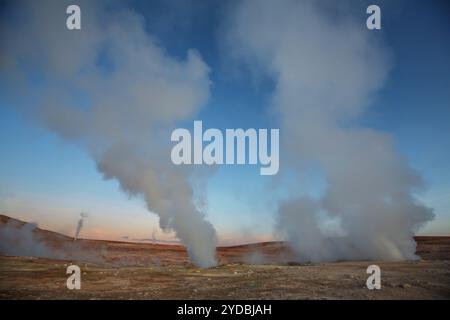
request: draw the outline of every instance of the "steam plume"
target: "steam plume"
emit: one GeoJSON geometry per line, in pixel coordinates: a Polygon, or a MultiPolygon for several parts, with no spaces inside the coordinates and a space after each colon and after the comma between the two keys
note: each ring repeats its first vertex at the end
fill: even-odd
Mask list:
{"type": "Polygon", "coordinates": [[[87,261],[97,263],[105,262],[104,257],[107,249],[102,246],[94,247],[85,247],[82,242],[76,242],[70,241],[68,237],[52,233],[49,237],[46,232],[39,229],[36,223],[24,223],[20,221],[12,219],[5,219],[4,215],[0,224],[0,255],[17,256],[38,257],[56,259],[87,261]]]}
{"type": "Polygon", "coordinates": [[[88,216],[87,213],[82,213],[84,212],[80,213],[80,219],[78,221],[76,230],[75,234],[74,239],[75,242],[77,240],[83,226],[84,222],[84,218],[86,218],[88,216]]]}
{"type": "Polygon", "coordinates": [[[189,182],[190,172],[188,168],[175,168],[170,161],[170,133],[177,123],[193,116],[209,97],[209,69],[197,52],[189,49],[185,60],[169,56],[146,31],[143,17],[126,9],[116,9],[123,6],[105,6],[96,1],[78,1],[82,11],[82,30],[69,30],[65,27],[66,9],[71,1],[21,1],[9,3],[10,12],[0,29],[2,48],[0,67],[15,98],[22,97],[21,105],[29,114],[62,137],[85,148],[95,161],[98,169],[106,179],[116,179],[123,191],[132,196],[141,196],[145,199],[148,210],[158,214],[161,228],[166,231],[174,230],[177,236],[187,247],[190,257],[198,266],[207,267],[215,264],[216,231],[194,204],[193,190],[189,182]]]}
{"type": "Polygon", "coordinates": [[[361,126],[358,122],[360,116],[371,102],[372,94],[384,84],[390,67],[389,54],[380,43],[380,33],[372,33],[365,28],[364,16],[356,20],[347,13],[351,11],[338,6],[332,1],[250,1],[242,1],[235,9],[227,26],[228,50],[239,60],[252,67],[261,67],[266,75],[274,80],[273,107],[280,116],[283,145],[283,165],[286,171],[295,172],[300,176],[312,167],[319,167],[321,173],[325,176],[326,186],[320,195],[296,194],[281,202],[278,211],[277,230],[287,239],[301,261],[316,261],[346,259],[415,259],[415,243],[412,237],[418,228],[433,217],[432,210],[419,203],[412,193],[421,185],[421,179],[395,151],[392,139],[389,135],[361,126]],[[323,229],[324,221],[338,221],[338,226],[332,236],[323,229]]]}

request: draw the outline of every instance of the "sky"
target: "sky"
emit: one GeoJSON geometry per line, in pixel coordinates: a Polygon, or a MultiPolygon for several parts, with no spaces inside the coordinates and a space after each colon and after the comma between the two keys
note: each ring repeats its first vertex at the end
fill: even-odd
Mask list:
{"type": "MultiPolygon", "coordinates": [[[[427,235],[450,235],[450,61],[450,7],[446,1],[399,0],[394,3],[382,1],[343,1],[345,11],[365,28],[366,6],[375,2],[382,8],[382,29],[376,33],[376,41],[381,41],[389,55],[390,68],[383,86],[376,91],[368,108],[361,117],[361,122],[367,127],[382,131],[392,136],[396,149],[403,159],[423,177],[426,186],[416,192],[417,198],[434,210],[435,218],[417,233],[427,235]]],[[[81,237],[101,239],[150,239],[155,229],[157,239],[176,240],[173,232],[165,233],[158,227],[158,216],[148,211],[142,197],[123,193],[116,179],[105,180],[89,153],[77,143],[70,143],[36,121],[20,107],[14,96],[19,94],[28,99],[28,89],[11,93],[7,89],[8,73],[0,76],[0,146],[1,154],[0,177],[0,212],[16,218],[36,222],[42,227],[73,235],[80,212],[88,212],[81,237]]],[[[194,48],[209,68],[210,92],[205,105],[177,125],[191,129],[193,119],[202,120],[204,128],[278,128],[278,118],[271,108],[272,96],[275,85],[270,77],[240,66],[235,62],[223,40],[227,32],[227,17],[239,1],[129,1],[112,4],[112,11],[125,7],[137,13],[143,18],[145,30],[170,57],[185,60],[187,49],[194,48]]],[[[260,241],[274,239],[275,214],[278,201],[291,192],[292,185],[296,193],[320,194],[325,186],[322,174],[313,170],[301,175],[298,180],[291,183],[289,169],[283,169],[283,156],[280,160],[280,174],[275,177],[259,176],[259,166],[222,166],[213,168],[205,185],[199,190],[206,199],[206,217],[215,227],[220,243],[225,244],[260,241]]],[[[30,88],[39,90],[47,84],[37,76],[30,88]]],[[[10,3],[0,6],[3,20],[10,3]]],[[[170,142],[170,136],[160,136],[160,140],[170,142]]],[[[108,68],[106,59],[99,62],[108,68]]],[[[74,97],[78,103],[83,97],[74,97]]]]}

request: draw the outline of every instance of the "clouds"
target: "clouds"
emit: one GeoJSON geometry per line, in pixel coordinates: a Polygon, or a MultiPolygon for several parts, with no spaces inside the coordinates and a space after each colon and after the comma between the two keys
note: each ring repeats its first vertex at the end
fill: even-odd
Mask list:
{"type": "Polygon", "coordinates": [[[196,50],[188,50],[185,59],[172,58],[146,31],[143,17],[127,9],[113,7],[97,2],[84,2],[79,4],[82,9],[82,30],[70,31],[65,28],[65,9],[68,4],[64,2],[45,1],[39,2],[28,1],[11,5],[14,13],[20,12],[23,25],[11,18],[2,29],[1,41],[7,44],[3,55],[2,72],[15,81],[11,86],[15,96],[25,95],[28,99],[22,103],[23,108],[37,120],[62,137],[85,147],[106,179],[117,179],[123,191],[131,195],[143,196],[149,210],[159,215],[161,229],[175,231],[177,236],[187,247],[192,260],[200,266],[207,267],[215,264],[216,231],[194,204],[193,191],[189,181],[189,169],[178,169],[170,164],[169,133],[176,123],[193,116],[206,102],[209,96],[209,68],[196,50]]]}
{"type": "Polygon", "coordinates": [[[272,103],[274,109],[280,116],[283,135],[286,165],[298,172],[303,171],[305,162],[317,163],[325,175],[327,187],[320,197],[293,197],[281,203],[278,212],[278,229],[289,241],[301,260],[317,261],[343,259],[414,259],[415,245],[412,237],[417,228],[433,217],[432,210],[418,203],[412,194],[421,184],[420,178],[395,151],[391,136],[362,126],[357,121],[370,104],[374,93],[383,86],[391,66],[389,54],[379,41],[352,17],[327,3],[325,11],[324,2],[306,1],[246,1],[238,5],[228,23],[228,47],[238,61],[260,69],[275,81],[272,103]],[[330,239],[320,228],[320,220],[323,216],[338,220],[345,236],[338,239],[330,239]]]}

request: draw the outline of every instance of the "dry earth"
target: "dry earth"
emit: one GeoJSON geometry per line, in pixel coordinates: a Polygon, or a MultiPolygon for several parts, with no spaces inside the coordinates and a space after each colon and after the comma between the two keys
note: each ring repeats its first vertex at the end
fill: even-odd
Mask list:
{"type": "MultiPolygon", "coordinates": [[[[418,261],[390,262],[364,261],[353,261],[313,264],[298,264],[291,262],[292,257],[288,249],[281,242],[273,242],[218,248],[219,267],[200,269],[189,263],[184,247],[175,245],[115,242],[109,241],[79,240],[74,242],[72,238],[49,231],[34,229],[34,237],[51,248],[56,256],[43,258],[29,257],[0,256],[0,299],[450,299],[450,237],[417,237],[417,253],[422,259],[418,261]],[[365,283],[367,278],[366,269],[371,264],[380,265],[382,272],[382,290],[367,290],[365,283]],[[66,285],[66,267],[73,263],[81,267],[81,290],[67,290],[66,285]]],[[[20,228],[25,223],[0,215],[0,226],[8,222],[20,228]]]]}

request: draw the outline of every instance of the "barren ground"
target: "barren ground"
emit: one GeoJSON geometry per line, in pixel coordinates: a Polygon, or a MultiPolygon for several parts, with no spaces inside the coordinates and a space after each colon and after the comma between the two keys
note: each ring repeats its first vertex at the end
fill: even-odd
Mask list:
{"type": "MultiPolygon", "coordinates": [[[[297,264],[290,262],[290,253],[282,243],[275,242],[218,248],[219,267],[207,269],[198,269],[188,262],[186,252],[183,246],[156,244],[129,243],[105,241],[81,240],[74,242],[71,238],[47,231],[37,229],[34,235],[56,250],[66,250],[83,254],[79,256],[51,258],[0,256],[0,299],[450,299],[450,237],[417,237],[418,246],[417,253],[422,259],[418,261],[392,262],[358,261],[312,264],[297,264]],[[368,290],[365,285],[367,277],[366,268],[371,264],[380,265],[382,272],[382,290],[368,290]],[[81,267],[81,290],[67,290],[66,285],[66,269],[72,262],[81,267]]],[[[0,224],[6,221],[4,217],[0,217],[0,224]]]]}

